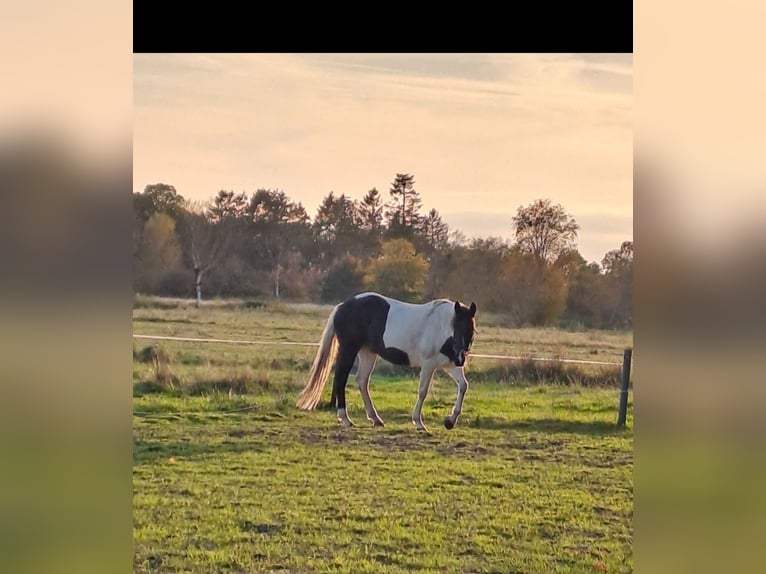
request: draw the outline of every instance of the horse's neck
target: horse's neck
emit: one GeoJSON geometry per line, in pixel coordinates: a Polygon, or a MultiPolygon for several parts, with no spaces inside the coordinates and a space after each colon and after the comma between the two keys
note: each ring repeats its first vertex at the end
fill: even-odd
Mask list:
{"type": "MultiPolygon", "coordinates": [[[[436,338],[440,339],[451,334],[452,312],[452,306],[451,302],[445,299],[440,299],[432,302],[433,307],[428,314],[429,319],[435,323],[428,326],[429,332],[433,333],[436,338]]],[[[438,341],[440,345],[444,341],[438,341]]]]}

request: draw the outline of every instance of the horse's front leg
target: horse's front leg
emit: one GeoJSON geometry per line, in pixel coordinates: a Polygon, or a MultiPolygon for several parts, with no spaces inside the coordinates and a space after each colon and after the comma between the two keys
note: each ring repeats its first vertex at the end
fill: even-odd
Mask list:
{"type": "Polygon", "coordinates": [[[428,431],[422,420],[422,406],[427,396],[435,370],[433,366],[426,364],[421,366],[420,379],[418,394],[418,398],[413,411],[412,417],[412,421],[418,430],[428,431]]]}
{"type": "Polygon", "coordinates": [[[463,367],[458,367],[454,366],[444,369],[456,383],[458,386],[456,401],[451,412],[444,420],[444,427],[451,430],[456,424],[458,416],[460,415],[465,394],[468,388],[468,382],[465,376],[463,367]]]}

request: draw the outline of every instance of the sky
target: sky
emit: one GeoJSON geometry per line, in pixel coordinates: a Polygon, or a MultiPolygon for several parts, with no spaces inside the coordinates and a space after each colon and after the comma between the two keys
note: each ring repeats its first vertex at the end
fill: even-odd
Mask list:
{"type": "Polygon", "coordinates": [[[135,192],[154,182],[172,184],[183,197],[207,201],[222,189],[251,194],[259,188],[281,189],[314,216],[322,198],[331,191],[359,199],[374,186],[386,197],[396,173],[412,173],[426,211],[435,207],[452,229],[459,229],[468,237],[498,236],[513,239],[511,221],[518,208],[544,197],[562,205],[580,225],[578,248],[587,261],[600,261],[608,251],[633,238],[633,55],[627,54],[138,54],[134,55],[133,178],[135,192]]]}

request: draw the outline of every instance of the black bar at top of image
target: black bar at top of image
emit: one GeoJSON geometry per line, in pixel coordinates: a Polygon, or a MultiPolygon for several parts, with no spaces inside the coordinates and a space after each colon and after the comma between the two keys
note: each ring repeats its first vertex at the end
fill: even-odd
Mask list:
{"type": "Polygon", "coordinates": [[[343,12],[323,6],[322,10],[294,5],[287,9],[275,4],[267,8],[263,3],[201,3],[153,2],[133,0],[133,53],[140,53],[385,52],[407,53],[496,52],[557,53],[564,52],[633,53],[633,2],[587,3],[567,3],[563,6],[547,3],[513,3],[489,8],[473,3],[437,4],[419,11],[411,5],[404,9],[392,4],[351,5],[343,12]]]}

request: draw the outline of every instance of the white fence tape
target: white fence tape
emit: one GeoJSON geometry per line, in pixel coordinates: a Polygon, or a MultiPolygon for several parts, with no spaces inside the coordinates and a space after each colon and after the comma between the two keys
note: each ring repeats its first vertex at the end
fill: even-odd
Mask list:
{"type": "MultiPolygon", "coordinates": [[[[169,336],[149,335],[133,334],[134,338],[142,339],[163,340],[190,342],[239,344],[262,345],[277,345],[310,346],[315,347],[320,345],[318,343],[306,342],[273,341],[255,340],[238,340],[207,338],[200,338],[169,336]]],[[[616,366],[621,366],[622,362],[611,362],[584,360],[523,357],[516,356],[470,353],[470,358],[481,358],[511,360],[529,360],[539,362],[555,362],[581,364],[616,366]]]]}

